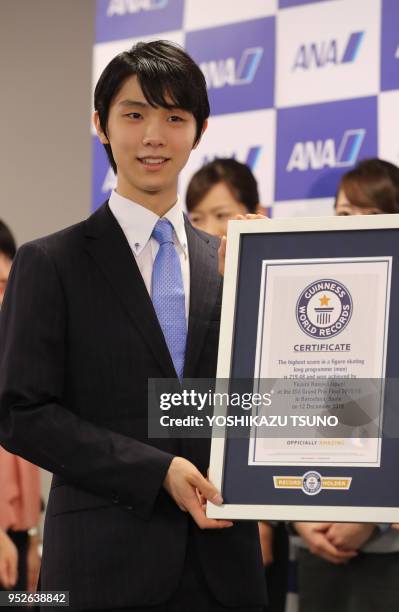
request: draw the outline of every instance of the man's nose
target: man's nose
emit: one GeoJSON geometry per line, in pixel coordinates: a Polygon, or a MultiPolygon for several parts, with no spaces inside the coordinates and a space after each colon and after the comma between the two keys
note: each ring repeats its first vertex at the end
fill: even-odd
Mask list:
{"type": "Polygon", "coordinates": [[[164,132],[161,125],[158,121],[152,121],[147,124],[145,132],[143,138],[143,144],[146,146],[154,146],[152,147],[162,146],[166,144],[166,140],[164,132]]]}

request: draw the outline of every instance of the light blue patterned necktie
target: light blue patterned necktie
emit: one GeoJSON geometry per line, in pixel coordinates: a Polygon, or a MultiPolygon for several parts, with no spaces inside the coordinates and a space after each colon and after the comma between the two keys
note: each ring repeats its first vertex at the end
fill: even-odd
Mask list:
{"type": "Polygon", "coordinates": [[[152,274],[152,301],[172,359],[177,375],[181,379],[183,375],[187,331],[185,309],[185,295],[180,261],[173,240],[173,226],[167,219],[159,219],[154,227],[152,235],[159,244],[159,249],[154,262],[152,274]]]}

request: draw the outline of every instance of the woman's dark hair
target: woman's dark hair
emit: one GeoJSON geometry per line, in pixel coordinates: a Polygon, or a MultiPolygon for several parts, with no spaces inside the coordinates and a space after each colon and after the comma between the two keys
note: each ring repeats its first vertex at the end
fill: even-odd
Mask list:
{"type": "Polygon", "coordinates": [[[8,226],[4,222],[0,220],[0,253],[5,254],[8,258],[12,260],[16,253],[16,244],[13,236],[8,226]]]}
{"type": "Polygon", "coordinates": [[[249,213],[255,213],[259,203],[259,199],[257,183],[255,178],[248,166],[231,158],[219,158],[205,165],[192,176],[186,194],[186,205],[188,212],[192,212],[213,186],[221,182],[225,183],[235,199],[245,205],[249,213]]]}
{"type": "MultiPolygon", "coordinates": [[[[120,90],[127,78],[136,75],[144,95],[149,104],[154,107],[172,108],[177,107],[192,113],[195,118],[197,127],[196,132],[195,143],[199,140],[205,122],[209,115],[210,111],[205,78],[199,67],[187,53],[178,45],[169,41],[158,40],[146,43],[139,42],[129,50],[119,54],[106,66],[97,83],[94,94],[94,107],[98,112],[102,131],[107,135],[107,124],[110,107],[113,100],[120,90]],[[167,97],[171,102],[167,103],[167,97]]],[[[110,144],[103,144],[115,174],[117,170],[110,144]]]]}
{"type": "Polygon", "coordinates": [[[379,209],[384,213],[399,213],[399,168],[393,164],[384,160],[377,158],[372,158],[361,161],[350,171],[344,174],[339,185],[338,192],[342,189],[351,204],[358,207],[371,207],[379,209]]]}

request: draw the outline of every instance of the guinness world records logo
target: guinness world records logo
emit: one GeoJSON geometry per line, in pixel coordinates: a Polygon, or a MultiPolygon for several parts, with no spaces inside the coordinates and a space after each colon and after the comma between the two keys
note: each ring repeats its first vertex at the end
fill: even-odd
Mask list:
{"type": "Polygon", "coordinates": [[[296,318],[299,326],[305,334],[313,338],[322,339],[331,338],[336,336],[344,330],[348,324],[352,315],[353,307],[352,298],[348,290],[343,284],[336,280],[332,279],[320,279],[310,284],[304,289],[300,295],[296,305],[296,318]]]}
{"type": "Polygon", "coordinates": [[[319,493],[322,489],[322,477],[318,472],[314,471],[308,471],[303,475],[302,484],[302,491],[308,495],[315,495],[319,493]]]}

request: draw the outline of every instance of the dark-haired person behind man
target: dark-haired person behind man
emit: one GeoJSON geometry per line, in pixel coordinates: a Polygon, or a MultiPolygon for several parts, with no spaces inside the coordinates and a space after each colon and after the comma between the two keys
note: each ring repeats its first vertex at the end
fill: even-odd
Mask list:
{"type": "Polygon", "coordinates": [[[229,220],[234,219],[236,215],[254,214],[258,212],[260,206],[257,182],[253,174],[248,166],[232,158],[218,158],[202,166],[191,178],[187,188],[186,199],[186,206],[192,223],[196,227],[210,234],[221,237],[227,235],[227,225],[229,220]]]}
{"type": "Polygon", "coordinates": [[[9,450],[19,453],[54,473],[45,526],[41,582],[42,590],[69,590],[71,610],[146,610],[179,611],[258,610],[265,599],[257,523],[235,524],[206,518],[198,493],[217,504],[222,501],[218,490],[205,478],[209,457],[209,440],[155,440],[147,438],[147,380],[152,377],[211,377],[215,375],[222,281],[218,273],[217,240],[191,227],[177,199],[177,177],[206,127],[209,108],[204,78],[198,67],[180,47],[164,41],[139,44],[114,58],[103,71],[95,90],[95,126],[117,175],[117,187],[107,202],[85,222],[21,247],[17,254],[6,294],[0,330],[0,439],[9,450]]]}

